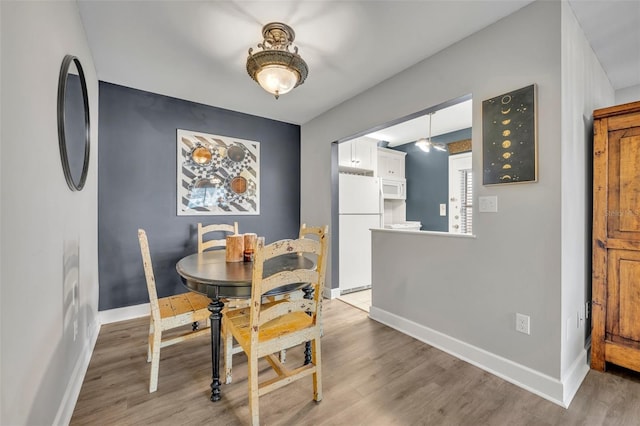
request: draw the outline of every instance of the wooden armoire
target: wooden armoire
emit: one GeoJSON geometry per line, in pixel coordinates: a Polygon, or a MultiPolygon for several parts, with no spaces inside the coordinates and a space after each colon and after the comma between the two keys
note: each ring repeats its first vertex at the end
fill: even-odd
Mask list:
{"type": "Polygon", "coordinates": [[[640,101],[594,111],[593,230],[592,333],[591,367],[602,372],[608,362],[640,372],[640,101]]]}

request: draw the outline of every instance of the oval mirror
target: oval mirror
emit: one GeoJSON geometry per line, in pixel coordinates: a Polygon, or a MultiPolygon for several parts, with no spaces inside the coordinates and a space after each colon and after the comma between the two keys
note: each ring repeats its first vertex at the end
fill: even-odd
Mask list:
{"type": "Polygon", "coordinates": [[[59,145],[61,160],[66,181],[71,191],[80,191],[84,187],[88,172],[90,145],[90,129],[88,97],[85,76],[80,62],[76,56],[66,55],[62,63],[60,71],[58,89],[58,103],[57,108],[59,145]]]}

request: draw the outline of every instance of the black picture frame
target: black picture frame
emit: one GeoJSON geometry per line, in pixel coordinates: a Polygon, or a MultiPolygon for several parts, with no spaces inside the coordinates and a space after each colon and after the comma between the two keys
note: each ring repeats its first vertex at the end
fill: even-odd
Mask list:
{"type": "Polygon", "coordinates": [[[57,107],[58,142],[64,176],[70,191],[81,191],[85,185],[88,173],[90,157],[90,118],[88,94],[85,76],[82,66],[78,58],[72,55],[66,55],[63,59],[60,70],[58,84],[57,107]]]}
{"type": "Polygon", "coordinates": [[[484,101],[482,106],[483,144],[483,185],[536,182],[538,178],[537,152],[536,109],[536,99],[537,95],[536,84],[527,86],[484,101]]]}

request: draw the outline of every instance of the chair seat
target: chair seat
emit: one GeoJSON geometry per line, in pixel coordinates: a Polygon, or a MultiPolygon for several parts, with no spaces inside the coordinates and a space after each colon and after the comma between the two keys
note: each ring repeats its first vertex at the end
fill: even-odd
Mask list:
{"type": "MultiPolygon", "coordinates": [[[[258,336],[259,343],[264,343],[285,336],[290,340],[296,333],[301,336],[297,339],[293,338],[291,346],[310,340],[309,334],[303,332],[308,329],[311,333],[314,325],[312,317],[303,312],[292,312],[261,325],[258,336]]],[[[236,331],[234,335],[239,344],[243,347],[248,347],[250,338],[250,327],[249,323],[250,309],[246,308],[228,312],[226,317],[222,317],[228,326],[236,331]]],[[[266,304],[262,304],[262,309],[265,310],[286,301],[277,301],[266,304]]]]}
{"type": "Polygon", "coordinates": [[[205,322],[209,319],[210,314],[207,308],[209,304],[209,298],[192,292],[158,299],[161,320],[162,330],[168,330],[183,325],[201,321],[205,322]]]}
{"type": "Polygon", "coordinates": [[[250,303],[250,299],[220,299],[224,302],[223,315],[225,315],[228,311],[242,308],[246,308],[249,307],[250,303]]]}
{"type": "Polygon", "coordinates": [[[187,293],[171,296],[158,299],[159,303],[161,318],[167,318],[187,313],[192,313],[207,308],[210,302],[210,300],[205,296],[191,292],[187,293]]]}

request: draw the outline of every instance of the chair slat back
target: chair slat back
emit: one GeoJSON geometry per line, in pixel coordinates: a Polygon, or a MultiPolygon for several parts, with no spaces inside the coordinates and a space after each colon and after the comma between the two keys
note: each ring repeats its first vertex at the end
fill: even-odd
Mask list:
{"type": "MultiPolygon", "coordinates": [[[[306,238],[313,239],[319,242],[325,233],[325,227],[308,227],[304,222],[301,226],[299,233],[299,238],[302,239],[306,238]]],[[[315,262],[317,261],[317,256],[307,254],[308,258],[315,262]]]]}
{"type": "Polygon", "coordinates": [[[263,279],[260,289],[263,295],[268,292],[284,285],[291,284],[313,282],[318,282],[318,272],[313,270],[301,269],[291,271],[283,271],[275,274],[263,279]]]}
{"type": "Polygon", "coordinates": [[[300,229],[299,238],[304,238],[310,236],[316,236],[318,241],[324,235],[328,232],[326,226],[324,227],[307,227],[305,223],[303,223],[300,229]]]}
{"type": "Polygon", "coordinates": [[[316,305],[314,300],[299,299],[294,301],[285,299],[276,302],[267,308],[264,308],[260,310],[259,325],[262,325],[266,323],[293,311],[311,312],[315,311],[316,305]]]}
{"type": "Polygon", "coordinates": [[[142,229],[138,229],[138,236],[141,252],[146,281],[150,302],[151,315],[156,324],[159,324],[161,320],[160,309],[158,301],[155,279],[152,264],[146,232],[142,229]]]}
{"type": "Polygon", "coordinates": [[[254,257],[252,284],[252,294],[250,310],[251,338],[252,344],[257,343],[260,326],[281,316],[297,311],[310,313],[312,321],[312,326],[318,326],[317,319],[320,310],[326,270],[326,264],[328,245],[328,227],[315,229],[311,232],[318,236],[318,240],[307,238],[302,238],[294,240],[280,240],[266,246],[259,242],[254,257]],[[263,295],[269,291],[278,287],[294,283],[307,283],[312,288],[314,295],[313,300],[297,300],[285,299],[275,304],[271,303],[263,309],[263,295]],[[313,257],[317,259],[314,265],[310,268],[303,268],[287,271],[280,271],[264,278],[264,264],[267,260],[291,253],[296,253],[300,256],[313,257]]]}
{"type": "Polygon", "coordinates": [[[319,276],[321,290],[314,292],[314,301],[319,304],[322,300],[323,295],[322,292],[324,290],[329,241],[329,229],[327,225],[323,226],[313,226],[309,227],[304,223],[301,225],[299,237],[302,239],[306,239],[310,237],[319,241],[322,247],[321,253],[315,259],[319,276]]]}
{"type": "Polygon", "coordinates": [[[198,253],[202,253],[206,250],[221,247],[226,247],[226,233],[238,234],[238,223],[234,221],[233,225],[229,224],[212,224],[204,226],[200,223],[198,223],[198,253]],[[204,240],[205,235],[214,232],[220,232],[224,233],[225,238],[219,239],[204,240]]]}

